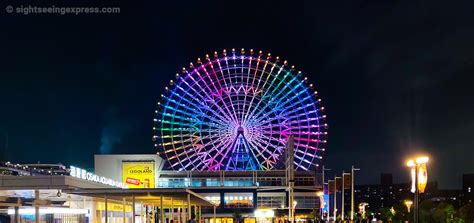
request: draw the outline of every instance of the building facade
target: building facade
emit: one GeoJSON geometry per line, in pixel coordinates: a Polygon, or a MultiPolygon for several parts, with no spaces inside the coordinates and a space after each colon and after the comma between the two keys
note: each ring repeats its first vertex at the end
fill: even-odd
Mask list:
{"type": "MultiPolygon", "coordinates": [[[[95,166],[96,172],[109,178],[126,182],[131,178],[139,181],[141,171],[131,175],[124,170],[129,163],[136,163],[137,170],[144,168],[143,163],[154,163],[155,173],[148,178],[153,178],[155,188],[186,188],[198,194],[207,200],[217,205],[218,222],[226,223],[232,219],[236,210],[245,218],[255,221],[260,210],[269,211],[276,213],[288,213],[288,197],[285,170],[272,170],[260,171],[256,170],[246,171],[242,170],[234,171],[172,171],[163,169],[162,160],[155,155],[95,155],[95,166]]],[[[316,193],[322,189],[318,179],[319,175],[314,171],[295,171],[295,189],[294,198],[297,203],[295,209],[296,217],[305,221],[308,214],[314,209],[320,207],[320,199],[316,193]]],[[[206,221],[211,221],[213,217],[213,209],[209,207],[203,207],[202,217],[206,221]]]]}
{"type": "Polygon", "coordinates": [[[236,212],[240,214],[243,222],[248,223],[284,221],[284,215],[293,210],[298,221],[306,221],[309,213],[314,209],[320,207],[320,199],[316,193],[322,190],[316,172],[310,171],[294,171],[294,186],[294,205],[289,205],[285,170],[251,171],[175,171],[163,170],[163,160],[155,155],[96,155],[95,160],[95,173],[71,166],[55,165],[31,165],[9,164],[3,165],[4,177],[0,179],[0,197],[4,198],[3,218],[8,218],[13,222],[35,222],[35,206],[39,201],[42,207],[38,211],[41,222],[60,222],[65,219],[75,222],[105,222],[105,215],[113,223],[132,223],[132,215],[137,222],[168,222],[172,218],[176,222],[186,222],[186,219],[194,218],[206,223],[233,223],[236,212]],[[188,192],[196,197],[193,206],[188,208],[188,199],[182,196],[188,192]],[[180,193],[167,195],[162,202],[159,197],[165,190],[176,190],[180,193]],[[159,207],[162,203],[166,205],[163,212],[163,220],[158,214],[162,212],[159,207]],[[107,195],[104,190],[111,194],[123,191],[121,195],[107,195]],[[137,201],[132,203],[132,197],[137,201]],[[200,199],[204,201],[195,202],[200,199]]]}

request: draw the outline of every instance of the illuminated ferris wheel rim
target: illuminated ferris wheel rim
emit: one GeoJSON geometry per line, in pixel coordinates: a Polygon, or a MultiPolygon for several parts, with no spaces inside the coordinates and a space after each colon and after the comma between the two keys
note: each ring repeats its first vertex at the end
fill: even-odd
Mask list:
{"type": "Polygon", "coordinates": [[[317,92],[311,93],[310,88],[314,87],[311,83],[308,88],[303,84],[307,82],[307,77],[302,78],[301,72],[294,72],[294,66],[289,67],[287,60],[280,65],[278,56],[274,61],[269,53],[265,60],[261,51],[256,56],[252,49],[247,56],[243,48],[239,56],[233,49],[230,56],[224,49],[222,58],[215,51],[213,60],[207,54],[204,62],[198,58],[196,66],[191,62],[188,69],[182,68],[183,77],[176,73],[177,81],[171,80],[172,88],[166,87],[167,95],[161,94],[165,103],[158,102],[159,109],[155,111],[160,117],[154,119],[155,123],[153,140],[160,151],[169,161],[173,169],[214,170],[230,168],[222,162],[231,162],[229,156],[237,151],[246,150],[255,161],[255,166],[260,169],[270,169],[274,168],[282,154],[285,146],[287,135],[295,134],[295,164],[297,168],[308,169],[313,165],[318,166],[313,160],[322,158],[317,152],[326,150],[319,145],[326,143],[325,137],[327,125],[325,122],[324,107],[320,106],[321,99],[316,99],[317,92]],[[275,102],[274,97],[281,97],[284,91],[283,104],[301,106],[290,111],[286,108],[276,106],[270,110],[268,105],[262,107],[261,102],[275,102]],[[209,148],[218,151],[213,154],[227,160],[218,162],[218,166],[206,162],[216,162],[205,153],[209,147],[222,147],[227,153],[220,152],[215,148],[209,148]],[[285,131],[273,131],[272,123],[280,129],[285,131]],[[203,141],[213,139],[222,141],[218,143],[212,141],[207,143],[203,141]],[[291,90],[300,91],[291,97],[291,90]],[[282,124],[283,120],[291,120],[292,117],[296,119],[282,124]],[[288,84],[295,88],[287,89],[288,84]],[[195,123],[199,123],[201,128],[196,127],[195,123]],[[247,99],[247,95],[252,95],[251,99],[247,99]],[[243,148],[238,150],[236,144],[243,148]],[[207,119],[207,123],[199,119],[207,119]],[[236,72],[239,68],[243,72],[236,72]],[[309,104],[302,105],[302,101],[309,104]],[[306,119],[299,118],[306,115],[306,119]],[[296,122],[300,126],[293,126],[296,122]],[[310,139],[312,135],[317,139],[310,139]],[[300,127],[306,131],[298,130],[300,127]],[[277,90],[281,91],[273,95],[277,90]],[[271,94],[267,95],[271,89],[271,94]]]}

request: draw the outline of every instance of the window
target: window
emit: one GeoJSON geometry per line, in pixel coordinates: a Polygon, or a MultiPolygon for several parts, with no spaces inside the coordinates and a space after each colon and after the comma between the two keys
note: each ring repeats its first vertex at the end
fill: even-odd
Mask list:
{"type": "Polygon", "coordinates": [[[217,205],[219,205],[221,201],[220,196],[220,194],[218,193],[201,193],[200,195],[204,197],[207,200],[217,205]]]}
{"type": "Polygon", "coordinates": [[[284,207],[285,203],[285,197],[280,195],[272,195],[268,196],[258,196],[257,201],[257,207],[260,208],[280,208],[284,207]]]}
{"type": "Polygon", "coordinates": [[[310,208],[319,207],[319,197],[315,196],[296,196],[295,199],[297,202],[297,208],[310,208]]]}
{"type": "Polygon", "coordinates": [[[224,203],[226,208],[230,208],[247,207],[249,208],[254,206],[253,203],[253,193],[225,193],[224,196],[224,203]]]}

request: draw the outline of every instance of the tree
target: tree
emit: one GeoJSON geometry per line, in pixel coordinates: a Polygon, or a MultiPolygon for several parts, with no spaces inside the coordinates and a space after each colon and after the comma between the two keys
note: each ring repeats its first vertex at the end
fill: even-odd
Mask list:
{"type": "Polygon", "coordinates": [[[419,222],[422,223],[430,223],[434,222],[433,215],[436,209],[437,205],[436,203],[430,200],[425,200],[421,202],[419,206],[419,222]]]}
{"type": "Polygon", "coordinates": [[[448,219],[448,223],[465,223],[464,220],[458,217],[455,217],[451,219],[448,219]]]}
{"type": "Polygon", "coordinates": [[[455,211],[454,207],[450,204],[445,202],[442,202],[438,204],[433,215],[433,219],[437,222],[444,223],[448,222],[449,219],[453,219],[455,211]]]}
{"type": "Polygon", "coordinates": [[[458,217],[465,221],[466,223],[469,222],[473,222],[474,220],[474,204],[472,203],[465,205],[459,209],[458,213],[458,217]]]}
{"type": "Polygon", "coordinates": [[[385,207],[380,210],[381,218],[384,222],[392,222],[393,218],[394,218],[396,213],[393,207],[385,207]]]}
{"type": "Polygon", "coordinates": [[[413,217],[411,214],[413,212],[409,213],[408,212],[406,205],[401,203],[394,206],[395,214],[394,219],[393,217],[393,222],[399,223],[403,223],[407,221],[409,221],[414,218],[413,217]]]}
{"type": "Polygon", "coordinates": [[[242,217],[242,215],[240,209],[235,208],[234,210],[233,208],[233,215],[234,221],[235,223],[239,223],[242,217]]]}

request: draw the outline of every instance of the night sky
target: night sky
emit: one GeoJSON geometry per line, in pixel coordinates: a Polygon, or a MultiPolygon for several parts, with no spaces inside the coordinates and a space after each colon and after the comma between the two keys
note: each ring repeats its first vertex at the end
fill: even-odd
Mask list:
{"type": "Polygon", "coordinates": [[[352,1],[282,1],[258,2],[228,1],[159,2],[75,1],[46,2],[42,1],[2,1],[0,5],[0,42],[0,106],[1,159],[24,163],[30,162],[59,163],[93,168],[93,155],[101,153],[155,153],[151,138],[154,106],[168,81],[184,66],[207,53],[234,48],[262,50],[287,60],[308,76],[319,92],[327,111],[329,126],[328,151],[323,155],[325,165],[339,173],[353,164],[362,169],[359,173],[359,183],[377,183],[381,172],[394,173],[396,183],[409,181],[405,160],[409,155],[424,152],[432,157],[429,168],[431,180],[437,180],[442,188],[457,188],[461,186],[461,173],[474,173],[474,75],[474,3],[470,1],[352,1]],[[30,15],[6,14],[5,5],[35,4],[43,5],[52,3],[57,5],[121,6],[120,15],[30,15]]]}

